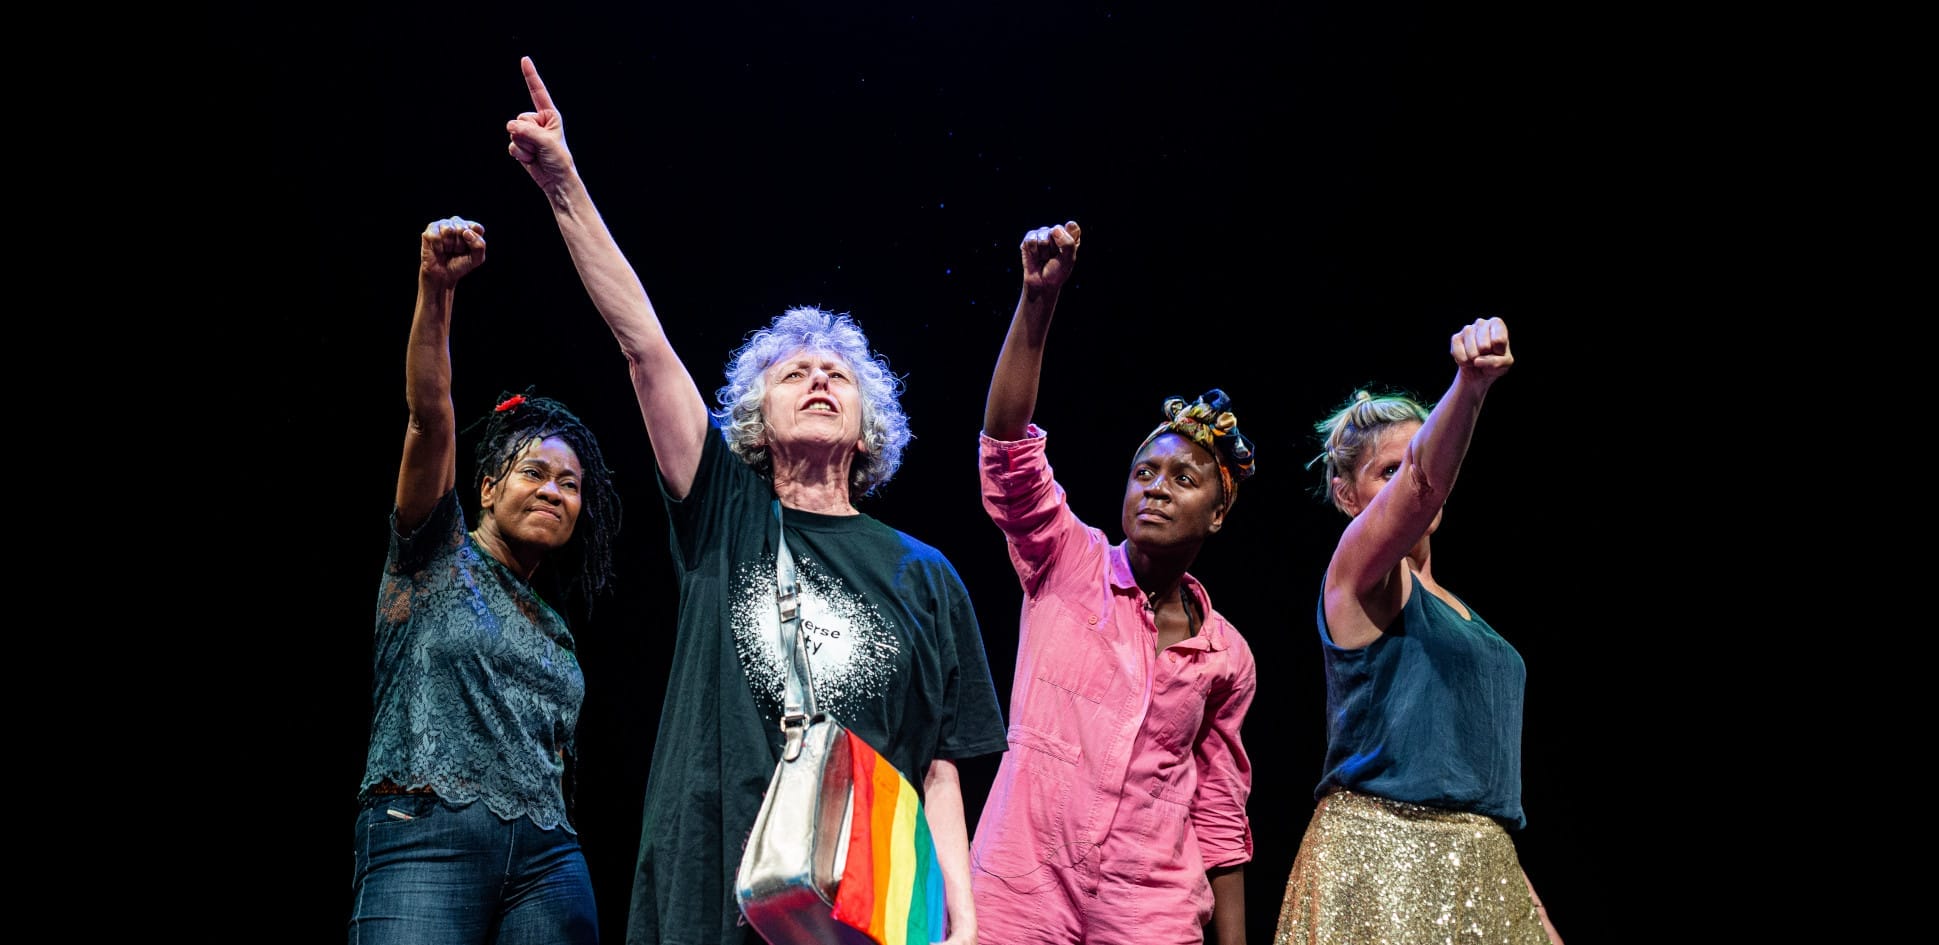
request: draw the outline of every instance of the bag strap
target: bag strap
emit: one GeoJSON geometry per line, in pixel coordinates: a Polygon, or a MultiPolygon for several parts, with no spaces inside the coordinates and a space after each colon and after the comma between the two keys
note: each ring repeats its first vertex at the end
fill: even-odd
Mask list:
{"type": "Polygon", "coordinates": [[[777,587],[776,591],[782,642],[787,648],[784,710],[780,722],[785,739],[784,760],[793,761],[799,754],[808,721],[818,711],[808,664],[805,634],[800,620],[798,584],[794,559],[786,544],[781,502],[777,498],[773,504],[777,525],[777,549],[776,553],[777,587]]]}

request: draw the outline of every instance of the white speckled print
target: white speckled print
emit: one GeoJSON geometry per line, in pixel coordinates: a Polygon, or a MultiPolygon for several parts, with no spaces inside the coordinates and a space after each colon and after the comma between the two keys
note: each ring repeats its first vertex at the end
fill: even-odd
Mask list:
{"type": "MultiPolygon", "coordinates": [[[[808,659],[818,707],[843,717],[845,706],[856,706],[883,697],[897,668],[901,642],[890,618],[809,557],[797,557],[802,627],[809,647],[808,659]]],[[[737,567],[731,596],[736,648],[750,686],[765,717],[778,718],[783,704],[785,648],[780,637],[780,622],[775,600],[775,576],[771,565],[765,567],[749,562],[737,567]]]]}

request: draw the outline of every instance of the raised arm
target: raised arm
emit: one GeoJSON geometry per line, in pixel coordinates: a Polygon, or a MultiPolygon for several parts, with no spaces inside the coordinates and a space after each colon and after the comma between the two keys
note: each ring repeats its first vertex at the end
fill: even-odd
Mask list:
{"type": "Polygon", "coordinates": [[[1019,301],[994,370],[986,403],[984,433],[994,439],[1010,441],[1021,439],[1033,415],[1037,397],[1047,333],[1061,289],[1074,268],[1082,231],[1074,220],[1059,226],[1042,227],[1026,232],[1020,247],[1023,281],[1019,301]]]}
{"type": "Polygon", "coordinates": [[[395,495],[399,527],[408,530],[423,522],[441,498],[456,484],[456,420],[452,399],[449,330],[456,283],[486,260],[484,226],[455,216],[430,223],[420,234],[420,262],[417,294],[405,360],[406,376],[405,394],[409,417],[395,495]]]}
{"type": "Polygon", "coordinates": [[[1402,459],[1388,483],[1347,526],[1330,563],[1326,580],[1328,626],[1338,644],[1350,647],[1368,643],[1392,615],[1386,612],[1398,598],[1393,590],[1401,563],[1428,533],[1452,489],[1465,456],[1486,394],[1494,381],[1507,372],[1513,363],[1507,327],[1501,318],[1480,319],[1453,334],[1449,349],[1457,367],[1454,381],[1410,439],[1402,459]],[[1356,606],[1362,619],[1353,619],[1356,606]]]}
{"type": "Polygon", "coordinates": [[[575,266],[594,305],[612,330],[628,363],[631,379],[660,473],[671,495],[683,498],[690,489],[709,427],[707,406],[690,373],[671,346],[640,279],[616,243],[592,201],[565,142],[562,118],[530,57],[522,57],[521,66],[533,108],[508,122],[508,150],[545,194],[575,266]]]}

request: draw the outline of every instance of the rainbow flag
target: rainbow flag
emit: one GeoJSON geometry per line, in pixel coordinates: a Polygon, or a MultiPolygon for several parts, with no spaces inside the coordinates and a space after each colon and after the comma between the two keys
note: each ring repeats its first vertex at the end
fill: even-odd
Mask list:
{"type": "Polygon", "coordinates": [[[913,785],[852,730],[847,733],[853,770],[852,813],[846,860],[833,908],[833,917],[863,933],[880,945],[926,945],[943,940],[946,914],[943,882],[930,830],[913,785]]]}

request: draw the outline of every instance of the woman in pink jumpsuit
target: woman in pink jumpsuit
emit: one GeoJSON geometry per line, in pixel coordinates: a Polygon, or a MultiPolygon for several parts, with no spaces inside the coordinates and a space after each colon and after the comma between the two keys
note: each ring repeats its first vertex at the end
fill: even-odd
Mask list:
{"type": "Polygon", "coordinates": [[[983,505],[1003,533],[1024,592],[1006,752],[973,835],[972,876],[980,945],[1032,943],[1240,943],[1244,936],[1243,865],[1251,859],[1252,839],[1246,808],[1252,773],[1239,733],[1257,684],[1254,660],[1247,642],[1212,606],[1206,589],[1186,570],[1229,513],[1239,484],[1253,473],[1252,446],[1239,433],[1222,391],[1212,390],[1194,404],[1175,397],[1164,404],[1165,419],[1134,453],[1121,511],[1122,544],[1075,517],[1045,458],[1047,434],[1032,421],[1048,327],[1060,292],[1074,265],[1082,230],[1072,222],[1033,230],[1021,242],[1024,287],[992,378],[980,444],[983,505]]]}

